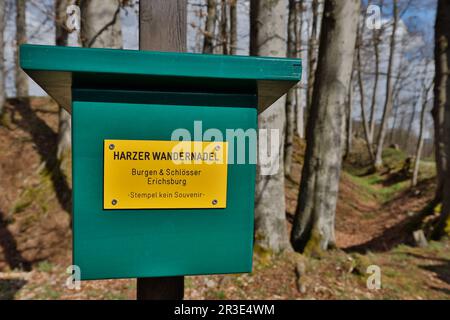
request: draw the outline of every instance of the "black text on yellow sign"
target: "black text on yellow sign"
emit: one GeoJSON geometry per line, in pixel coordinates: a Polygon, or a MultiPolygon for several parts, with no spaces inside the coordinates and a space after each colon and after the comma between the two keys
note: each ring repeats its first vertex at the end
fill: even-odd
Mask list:
{"type": "Polygon", "coordinates": [[[141,140],[104,140],[104,209],[137,209],[202,208],[226,208],[227,181],[227,142],[169,141],[141,140]]]}

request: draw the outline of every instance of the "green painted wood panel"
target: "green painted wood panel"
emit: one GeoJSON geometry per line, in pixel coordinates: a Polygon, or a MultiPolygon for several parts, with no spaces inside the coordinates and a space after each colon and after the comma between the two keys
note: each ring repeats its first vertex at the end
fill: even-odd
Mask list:
{"type": "Polygon", "coordinates": [[[247,79],[254,80],[298,81],[301,73],[300,59],[222,55],[217,55],[186,53],[127,50],[96,48],[64,47],[26,44],[20,46],[20,61],[22,69],[31,70],[64,71],[98,73],[159,76],[171,76],[193,78],[247,79]]]}
{"type": "Polygon", "coordinates": [[[111,96],[108,102],[88,101],[91,93],[93,100],[98,100],[95,90],[90,92],[75,93],[74,96],[83,97],[82,101],[74,101],[72,119],[73,153],[73,263],[81,267],[81,279],[127,278],[203,274],[250,272],[252,268],[254,191],[256,168],[254,164],[228,164],[227,209],[155,210],[102,210],[103,184],[103,139],[116,139],[170,140],[172,131],[177,128],[186,128],[192,132],[195,120],[203,120],[203,130],[216,127],[225,135],[226,129],[240,128],[245,130],[257,128],[256,96],[228,95],[228,101],[233,100],[240,107],[223,106],[223,96],[208,95],[209,104],[198,105],[186,103],[192,95],[178,96],[180,103],[158,104],[153,99],[151,104],[142,103],[142,96],[135,99],[133,92],[125,93],[128,102],[111,102],[111,96]]]}
{"type": "Polygon", "coordinates": [[[261,112],[279,98],[300,79],[302,70],[300,59],[197,54],[92,48],[62,47],[37,45],[21,45],[20,50],[20,63],[25,72],[58,102],[70,112],[72,100],[71,88],[110,89],[121,89],[139,91],[147,91],[151,90],[179,92],[227,93],[257,94],[258,98],[258,111],[261,112]]]}

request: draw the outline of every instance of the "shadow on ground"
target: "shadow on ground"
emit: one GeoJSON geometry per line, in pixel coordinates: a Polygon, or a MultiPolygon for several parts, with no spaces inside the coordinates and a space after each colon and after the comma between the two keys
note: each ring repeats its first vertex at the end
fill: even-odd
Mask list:
{"type": "Polygon", "coordinates": [[[25,280],[21,279],[0,279],[0,300],[14,300],[15,298],[15,294],[27,283],[25,280]]]}
{"type": "Polygon", "coordinates": [[[40,118],[36,114],[31,108],[29,99],[15,99],[10,102],[15,106],[14,110],[20,114],[22,119],[19,121],[14,121],[14,123],[30,134],[36,146],[41,159],[45,164],[45,168],[50,174],[52,183],[59,203],[66,212],[71,213],[72,200],[71,197],[71,189],[68,184],[64,173],[61,171],[56,151],[57,147],[57,134],[40,118]]]}
{"type": "Polygon", "coordinates": [[[14,236],[7,227],[7,222],[5,219],[5,215],[0,210],[0,246],[3,250],[3,254],[6,262],[11,270],[20,269],[26,271],[31,271],[31,263],[24,258],[21,254],[17,247],[17,242],[14,236]]]}

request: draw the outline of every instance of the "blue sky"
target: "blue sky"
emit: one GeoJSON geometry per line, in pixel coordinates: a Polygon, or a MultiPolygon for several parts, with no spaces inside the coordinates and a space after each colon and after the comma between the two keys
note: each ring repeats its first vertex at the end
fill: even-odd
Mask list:
{"type": "MultiPolygon", "coordinates": [[[[432,42],[434,37],[434,27],[436,10],[437,0],[399,0],[398,2],[400,11],[403,12],[402,19],[407,26],[410,32],[422,32],[426,38],[426,40],[432,42]],[[409,6],[407,10],[404,10],[405,6],[409,6]]],[[[371,1],[372,4],[378,5],[382,2],[381,11],[384,18],[392,18],[392,0],[386,0],[382,1],[378,0],[379,1],[371,1]]],[[[368,1],[367,0],[363,0],[364,5],[367,5],[368,1]]]]}

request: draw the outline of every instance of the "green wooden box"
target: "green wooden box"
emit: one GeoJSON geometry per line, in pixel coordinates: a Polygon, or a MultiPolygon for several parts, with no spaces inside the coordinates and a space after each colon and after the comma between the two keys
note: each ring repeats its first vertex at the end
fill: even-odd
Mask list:
{"type": "MultiPolygon", "coordinates": [[[[20,51],[21,67],[59,103],[72,114],[73,196],[73,264],[80,266],[82,279],[126,278],[251,272],[252,266],[254,192],[256,165],[251,163],[239,164],[229,158],[227,177],[227,206],[223,209],[165,209],[103,210],[103,140],[108,139],[137,140],[170,140],[173,130],[180,128],[188,129],[194,138],[194,121],[202,121],[202,129],[216,128],[226,137],[226,129],[257,129],[257,115],[273,103],[300,79],[301,69],[300,59],[290,59],[190,54],[27,45],[22,45],[20,51]]],[[[247,142],[246,160],[256,147],[247,142]]],[[[228,154],[235,157],[237,144],[233,143],[234,152],[228,154]]]]}

